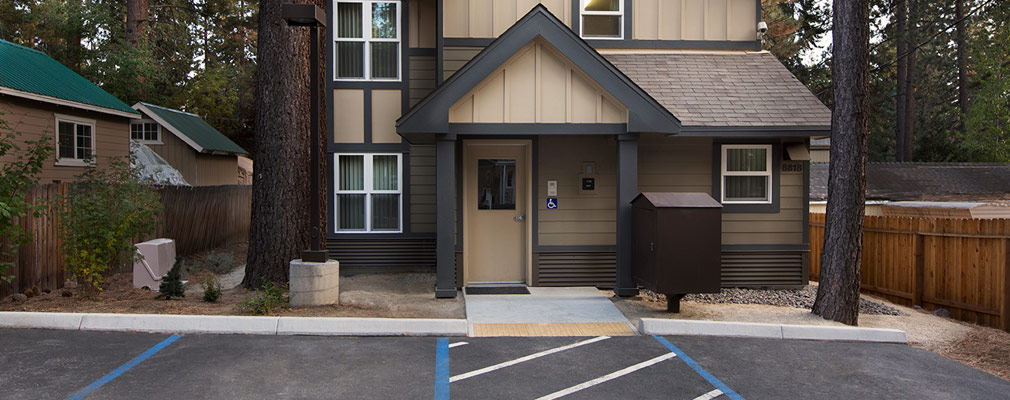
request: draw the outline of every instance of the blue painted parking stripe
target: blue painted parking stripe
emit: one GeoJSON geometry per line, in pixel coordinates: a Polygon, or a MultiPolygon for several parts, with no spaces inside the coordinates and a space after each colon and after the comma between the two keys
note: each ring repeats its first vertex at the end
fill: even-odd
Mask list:
{"type": "Polygon", "coordinates": [[[731,389],[717,378],[708,372],[681,350],[663,337],[652,336],[658,341],[674,353],[698,374],[718,389],[725,395],[731,399],[738,400],[744,400],[744,398],[731,389]]]}
{"type": "Polygon", "coordinates": [[[434,400],[448,400],[450,397],[449,349],[448,338],[438,338],[436,349],[435,381],[434,400]]]}
{"type": "Polygon", "coordinates": [[[82,399],[124,373],[158,352],[180,338],[180,335],[173,335],[164,340],[128,362],[120,366],[108,374],[99,379],[77,392],[67,398],[69,400],[77,400],[82,399]]]}

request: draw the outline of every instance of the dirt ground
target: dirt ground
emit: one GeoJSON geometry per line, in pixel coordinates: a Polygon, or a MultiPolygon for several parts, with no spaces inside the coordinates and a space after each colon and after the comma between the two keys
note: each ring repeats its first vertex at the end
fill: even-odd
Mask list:
{"type": "MultiPolygon", "coordinates": [[[[932,351],[951,359],[1010,381],[1010,333],[937,316],[925,311],[894,304],[880,298],[863,294],[863,297],[879,302],[903,311],[906,315],[900,316],[860,314],[859,327],[900,329],[906,332],[910,345],[932,351]]],[[[620,298],[607,291],[607,296],[636,326],[641,318],[665,318],[809,325],[844,326],[840,323],[827,320],[813,314],[807,309],[777,306],[748,304],[710,304],[687,301],[681,302],[681,312],[677,314],[667,313],[665,301],[645,295],[628,298],[620,298]]]]}
{"type": "MultiPolygon", "coordinates": [[[[80,312],[107,313],[199,314],[208,315],[250,315],[239,309],[239,305],[256,295],[256,291],[248,291],[239,287],[222,291],[221,299],[214,303],[203,302],[199,281],[210,272],[199,270],[188,270],[183,275],[183,280],[188,280],[186,297],[181,299],[163,300],[154,299],[157,293],[144,289],[132,288],[132,273],[118,273],[107,278],[104,290],[96,296],[87,296],[81,288],[66,289],[72,296],[64,297],[61,290],[31,298],[24,302],[15,302],[9,298],[0,300],[0,311],[80,312]]],[[[272,315],[326,317],[454,318],[466,318],[462,296],[452,299],[434,299],[435,277],[434,273],[405,273],[401,274],[368,274],[340,277],[340,305],[278,309],[272,315]]],[[[244,268],[247,248],[247,242],[214,251],[233,253],[238,269],[244,268]]],[[[191,266],[212,252],[205,252],[185,258],[184,262],[191,266]]],[[[241,280],[241,271],[236,271],[241,280]]]]}

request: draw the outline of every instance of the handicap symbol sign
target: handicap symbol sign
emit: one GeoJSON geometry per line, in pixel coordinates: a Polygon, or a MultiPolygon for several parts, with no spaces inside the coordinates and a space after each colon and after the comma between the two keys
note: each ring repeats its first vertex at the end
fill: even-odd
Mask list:
{"type": "Polygon", "coordinates": [[[557,209],[558,207],[558,203],[557,198],[552,197],[548,197],[547,200],[547,209],[557,209]]]}

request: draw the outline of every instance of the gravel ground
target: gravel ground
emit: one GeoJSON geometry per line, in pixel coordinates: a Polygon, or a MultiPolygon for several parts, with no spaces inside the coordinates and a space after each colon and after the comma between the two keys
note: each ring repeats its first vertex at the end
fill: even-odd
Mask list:
{"type": "MultiPolygon", "coordinates": [[[[690,294],[684,297],[683,300],[711,304],[757,304],[783,306],[810,309],[816,297],[817,285],[811,285],[802,289],[794,290],[774,290],[742,289],[736,288],[724,289],[718,294],[690,294]]],[[[871,315],[893,315],[898,316],[906,314],[899,310],[881,303],[860,298],[860,313],[871,315]]],[[[662,295],[651,294],[662,299],[662,295]]]]}

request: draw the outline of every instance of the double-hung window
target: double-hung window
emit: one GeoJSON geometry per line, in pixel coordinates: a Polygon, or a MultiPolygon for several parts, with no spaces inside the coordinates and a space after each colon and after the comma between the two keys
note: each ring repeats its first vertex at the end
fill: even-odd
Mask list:
{"type": "Polygon", "coordinates": [[[581,21],[580,28],[582,37],[588,39],[623,39],[624,23],[624,0],[578,0],[582,3],[580,9],[581,21]]]}
{"type": "Polygon", "coordinates": [[[402,180],[400,175],[402,158],[402,154],[335,154],[335,204],[336,208],[335,222],[336,232],[401,232],[402,188],[402,180]]]}
{"type": "Polygon", "coordinates": [[[160,143],[160,127],[156,122],[150,121],[140,121],[131,123],[131,139],[137,141],[144,143],[160,143]]]}
{"type": "Polygon", "coordinates": [[[94,157],[95,151],[94,131],[95,121],[60,115],[56,115],[56,133],[57,163],[63,165],[85,165],[86,162],[94,157]]]}
{"type": "Polygon", "coordinates": [[[335,78],[339,80],[400,80],[400,20],[401,12],[400,1],[336,1],[335,6],[336,11],[334,15],[335,78]]]}
{"type": "Polygon", "coordinates": [[[735,204],[772,204],[772,145],[722,145],[721,202],[735,204]]]}

